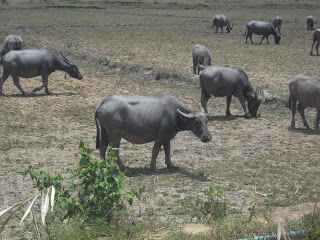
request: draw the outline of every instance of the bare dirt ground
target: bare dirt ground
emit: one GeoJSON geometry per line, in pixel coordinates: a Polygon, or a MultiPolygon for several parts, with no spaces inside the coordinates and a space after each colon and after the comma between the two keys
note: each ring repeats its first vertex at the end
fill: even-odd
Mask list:
{"type": "MultiPolygon", "coordinates": [[[[269,90],[283,99],[287,98],[287,85],[290,79],[300,73],[318,77],[320,58],[309,56],[312,32],[305,30],[304,18],[313,12],[314,3],[299,4],[260,5],[253,1],[223,3],[207,1],[199,5],[187,1],[182,3],[162,2],[110,2],[106,4],[96,3],[100,8],[93,8],[80,2],[73,3],[72,7],[45,6],[34,4],[15,7],[10,6],[0,9],[0,19],[3,24],[0,28],[2,39],[6,33],[22,35],[28,48],[42,46],[63,54],[78,65],[84,77],[81,81],[68,77],[64,80],[64,73],[58,72],[52,74],[49,79],[49,89],[55,94],[48,96],[40,92],[32,97],[24,98],[9,78],[5,84],[3,91],[7,96],[0,99],[0,209],[8,206],[36,190],[29,178],[23,179],[22,174],[30,165],[53,173],[58,172],[67,177],[67,168],[77,167],[79,159],[77,150],[80,139],[91,148],[95,148],[95,135],[94,112],[101,100],[110,93],[133,94],[141,95],[164,92],[174,96],[195,111],[199,106],[200,92],[196,77],[192,76],[191,48],[197,43],[205,44],[212,53],[214,65],[240,67],[244,69],[255,86],[269,90]],[[270,20],[276,15],[281,15],[284,19],[281,45],[276,46],[270,36],[271,45],[245,45],[243,36],[245,25],[249,19],[270,20]],[[221,33],[213,34],[209,28],[211,19],[217,8],[231,17],[235,25],[231,34],[221,33]],[[158,80],[149,72],[158,69],[164,77],[158,80]],[[152,66],[137,75],[134,66],[152,66]],[[115,67],[107,67],[107,59],[120,64],[115,67]],[[126,68],[123,62],[130,63],[126,68]],[[172,77],[166,80],[166,74],[172,77]]],[[[237,99],[233,99],[231,107],[232,117],[225,117],[225,99],[209,99],[209,105],[213,113],[207,126],[214,137],[210,143],[205,144],[188,132],[179,133],[172,142],[172,160],[179,167],[179,171],[171,171],[165,168],[163,151],[159,154],[157,162],[161,174],[152,174],[148,168],[151,157],[152,144],[136,145],[123,141],[120,150],[123,161],[129,169],[127,173],[129,179],[128,186],[145,186],[145,191],[140,202],[136,200],[127,217],[162,227],[204,222],[195,203],[203,198],[203,190],[206,185],[223,188],[225,200],[237,215],[249,214],[245,207],[253,200],[252,188],[260,195],[260,207],[270,211],[281,206],[281,215],[290,214],[293,207],[316,200],[320,189],[319,180],[319,135],[304,129],[300,116],[296,116],[298,131],[289,131],[291,116],[290,111],[283,102],[262,105],[259,118],[246,120],[242,117],[243,112],[237,99]]],[[[22,239],[15,221],[6,230],[4,239],[22,239]]],[[[40,78],[20,80],[22,86],[27,93],[40,83],[40,78]]],[[[315,112],[311,109],[307,114],[310,125],[314,122],[315,112]]],[[[298,212],[308,212],[314,205],[309,205],[298,212]]],[[[260,37],[254,36],[254,41],[258,42],[260,37]]],[[[70,2],[60,2],[69,6],[70,2]]]]}

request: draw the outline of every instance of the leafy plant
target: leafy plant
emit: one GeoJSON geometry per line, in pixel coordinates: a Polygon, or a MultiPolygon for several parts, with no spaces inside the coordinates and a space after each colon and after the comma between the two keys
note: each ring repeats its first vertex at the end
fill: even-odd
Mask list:
{"type": "Polygon", "coordinates": [[[73,46],[72,41],[68,41],[70,42],[66,42],[66,45],[68,49],[69,49],[73,46]]]}
{"type": "Polygon", "coordinates": [[[227,214],[228,205],[224,199],[223,198],[223,190],[220,188],[214,188],[210,186],[206,186],[203,192],[206,199],[205,201],[200,201],[199,203],[200,207],[200,211],[204,217],[208,220],[217,220],[222,218],[226,216],[227,214]]]}
{"type": "Polygon", "coordinates": [[[107,56],[105,56],[104,59],[104,61],[109,63],[110,61],[109,57],[107,56]]]}
{"type": "Polygon", "coordinates": [[[24,172],[25,177],[28,173],[33,181],[34,179],[39,192],[31,198],[26,199],[0,212],[0,217],[7,212],[14,210],[1,226],[0,231],[1,232],[12,216],[28,202],[32,199],[31,203],[27,209],[19,224],[21,224],[30,212],[33,217],[33,221],[38,238],[40,239],[40,233],[33,212],[33,207],[37,198],[40,193],[42,194],[41,217],[43,224],[46,228],[48,235],[50,235],[49,231],[46,225],[45,219],[50,205],[53,212],[54,201],[56,197],[58,208],[63,214],[61,220],[68,218],[81,216],[83,222],[97,218],[102,218],[109,223],[112,220],[113,212],[117,210],[121,210],[125,208],[124,198],[132,206],[134,196],[139,199],[144,189],[138,188],[128,192],[123,183],[127,178],[122,171],[117,172],[116,158],[113,149],[108,147],[106,161],[100,158],[93,156],[91,149],[85,147],[83,142],[79,143],[79,151],[81,158],[77,169],[70,170],[72,173],[70,177],[70,185],[68,189],[61,185],[62,178],[60,174],[56,174],[52,175],[46,172],[39,170],[34,170],[30,167],[24,172]]]}
{"type": "Polygon", "coordinates": [[[117,165],[116,164],[116,159],[114,151],[109,147],[107,151],[106,162],[103,160],[92,155],[92,150],[88,148],[84,147],[84,143],[80,141],[79,150],[81,157],[78,169],[71,172],[73,172],[70,178],[77,191],[77,196],[66,199],[67,207],[67,217],[70,217],[75,214],[79,213],[83,214],[84,212],[88,217],[99,216],[109,216],[114,209],[121,209],[124,207],[123,196],[131,206],[133,199],[134,195],[139,199],[142,192],[142,188],[132,190],[132,192],[128,191],[122,182],[128,178],[120,171],[116,174],[117,165]]]}

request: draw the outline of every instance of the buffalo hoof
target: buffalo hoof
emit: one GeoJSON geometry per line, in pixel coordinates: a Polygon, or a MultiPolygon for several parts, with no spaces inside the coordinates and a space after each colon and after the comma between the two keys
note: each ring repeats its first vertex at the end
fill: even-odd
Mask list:
{"type": "Polygon", "coordinates": [[[53,93],[49,91],[45,93],[48,95],[52,95],[53,93]]]}
{"type": "Polygon", "coordinates": [[[288,130],[292,131],[295,130],[295,127],[290,126],[289,128],[288,126],[288,130]]]}
{"type": "Polygon", "coordinates": [[[247,119],[253,118],[252,117],[250,113],[249,113],[248,113],[243,116],[247,119]]]}
{"type": "Polygon", "coordinates": [[[177,166],[173,164],[169,164],[168,166],[167,164],[168,169],[175,170],[179,169],[179,167],[177,167],[177,166]]]}

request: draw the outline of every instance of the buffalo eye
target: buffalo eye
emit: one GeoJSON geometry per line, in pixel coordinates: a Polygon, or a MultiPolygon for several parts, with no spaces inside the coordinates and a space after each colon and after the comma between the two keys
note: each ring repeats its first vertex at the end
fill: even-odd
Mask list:
{"type": "Polygon", "coordinates": [[[201,122],[197,119],[195,119],[195,122],[198,126],[200,123],[201,122]]]}

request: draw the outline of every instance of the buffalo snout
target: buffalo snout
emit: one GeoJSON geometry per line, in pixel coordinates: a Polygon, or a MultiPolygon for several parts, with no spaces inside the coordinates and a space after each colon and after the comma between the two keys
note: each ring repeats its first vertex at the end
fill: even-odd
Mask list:
{"type": "Polygon", "coordinates": [[[201,141],[205,143],[209,142],[212,138],[212,135],[210,134],[208,135],[204,135],[201,137],[201,141]]]}
{"type": "Polygon", "coordinates": [[[81,80],[83,78],[81,74],[79,74],[77,78],[79,80],[81,80]]]}

